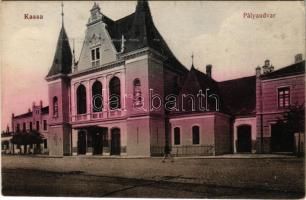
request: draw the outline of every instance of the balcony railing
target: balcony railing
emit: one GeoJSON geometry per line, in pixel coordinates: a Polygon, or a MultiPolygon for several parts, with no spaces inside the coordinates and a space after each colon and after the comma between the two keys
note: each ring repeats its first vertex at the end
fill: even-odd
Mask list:
{"type": "Polygon", "coordinates": [[[112,118],[121,117],[125,114],[124,113],[122,110],[110,110],[108,111],[98,112],[94,112],[90,113],[82,114],[73,115],[71,120],[73,121],[71,122],[82,121],[86,121],[102,119],[112,118]]]}
{"type": "Polygon", "coordinates": [[[106,117],[107,113],[99,112],[95,112],[91,114],[91,119],[102,119],[105,114],[106,117]]]}

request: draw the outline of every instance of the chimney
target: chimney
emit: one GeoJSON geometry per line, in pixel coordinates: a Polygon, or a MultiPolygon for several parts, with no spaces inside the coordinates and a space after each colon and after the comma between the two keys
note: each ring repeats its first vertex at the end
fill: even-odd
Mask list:
{"type": "Polygon", "coordinates": [[[295,57],[295,63],[301,62],[303,60],[303,56],[300,52],[299,54],[296,54],[295,57]]]}
{"type": "Polygon", "coordinates": [[[31,112],[31,110],[32,109],[28,108],[28,112],[31,112]]]}
{"type": "Polygon", "coordinates": [[[210,64],[206,65],[206,72],[207,76],[211,78],[212,76],[212,66],[213,65],[210,64]]]}
{"type": "Polygon", "coordinates": [[[43,102],[44,101],[40,100],[40,105],[41,109],[43,106],[43,102]]]}
{"type": "Polygon", "coordinates": [[[260,77],[261,73],[261,68],[262,67],[258,66],[256,68],[256,77],[260,77]]]}

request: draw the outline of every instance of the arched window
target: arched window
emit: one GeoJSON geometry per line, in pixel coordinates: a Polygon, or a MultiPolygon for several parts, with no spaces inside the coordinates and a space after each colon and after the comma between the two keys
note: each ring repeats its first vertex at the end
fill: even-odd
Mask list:
{"type": "Polygon", "coordinates": [[[103,108],[103,103],[102,90],[102,86],[101,82],[97,81],[95,81],[95,82],[92,86],[92,111],[95,112],[101,112],[103,108]]]}
{"type": "Polygon", "coordinates": [[[109,101],[110,109],[113,110],[121,108],[121,104],[120,102],[121,98],[120,91],[120,79],[118,77],[114,77],[110,80],[109,85],[109,101]]]}
{"type": "Polygon", "coordinates": [[[180,128],[176,127],[175,129],[174,127],[174,145],[180,145],[180,128]]]}
{"type": "Polygon", "coordinates": [[[80,85],[77,89],[77,114],[85,114],[87,111],[86,94],[86,89],[84,85],[80,85]]]}
{"type": "Polygon", "coordinates": [[[58,117],[58,100],[57,96],[54,96],[53,99],[53,115],[54,117],[58,117]]]}
{"type": "Polygon", "coordinates": [[[135,107],[139,107],[143,105],[142,95],[141,92],[141,84],[139,79],[138,78],[134,80],[133,85],[133,97],[134,95],[133,102],[135,107]]]}
{"type": "Polygon", "coordinates": [[[193,126],[192,129],[192,138],[193,144],[200,144],[200,137],[199,126],[193,126]]]}

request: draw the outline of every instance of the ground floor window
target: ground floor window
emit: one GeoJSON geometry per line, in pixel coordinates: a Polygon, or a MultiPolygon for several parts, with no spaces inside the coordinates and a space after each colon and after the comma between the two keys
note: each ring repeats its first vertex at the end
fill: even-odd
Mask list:
{"type": "Polygon", "coordinates": [[[192,138],[193,144],[199,144],[200,142],[200,141],[199,126],[193,126],[192,129],[192,138]]]}
{"type": "Polygon", "coordinates": [[[176,127],[175,129],[174,127],[174,145],[180,145],[180,128],[176,127]]]}

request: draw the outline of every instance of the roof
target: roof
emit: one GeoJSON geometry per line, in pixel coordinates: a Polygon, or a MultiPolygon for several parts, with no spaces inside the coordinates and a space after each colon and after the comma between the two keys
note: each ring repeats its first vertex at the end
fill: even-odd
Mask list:
{"type": "MultiPolygon", "coordinates": [[[[206,94],[206,89],[208,89],[207,94],[210,95],[214,94],[218,96],[219,94],[218,86],[217,82],[202,72],[196,69],[192,66],[188,74],[181,90],[179,93],[178,98],[179,111],[174,111],[170,112],[173,114],[178,113],[184,113],[182,114],[193,112],[202,112],[204,111],[199,109],[200,103],[198,99],[199,99],[200,91],[201,89],[203,95],[207,95],[206,94]],[[192,104],[187,101],[191,98],[187,95],[192,95],[195,99],[195,101],[194,106],[195,104],[194,111],[191,106],[192,104]],[[183,103],[182,99],[184,99],[183,103]],[[185,97],[182,96],[185,95],[185,97]],[[184,107],[184,112],[183,110],[184,107]]],[[[207,108],[211,111],[215,111],[216,109],[216,104],[214,99],[208,97],[208,104],[207,108]]],[[[201,106],[206,108],[206,106],[204,102],[202,102],[201,106]]],[[[223,108],[222,107],[222,102],[218,104],[220,105],[219,109],[223,108]]]]}
{"type": "Polygon", "coordinates": [[[262,75],[261,77],[262,79],[266,79],[282,77],[294,75],[303,74],[305,73],[305,60],[300,62],[299,62],[279,69],[274,71],[267,74],[262,75]]]}
{"type": "Polygon", "coordinates": [[[225,107],[226,112],[228,112],[233,115],[247,115],[255,113],[256,109],[256,76],[248,76],[250,77],[246,77],[220,82],[218,83],[220,92],[221,98],[225,107]]]}
{"type": "Polygon", "coordinates": [[[41,113],[44,114],[49,114],[49,106],[45,106],[47,107],[43,107],[41,110],[41,113]]]}
{"type": "Polygon", "coordinates": [[[54,57],[52,65],[47,76],[48,77],[58,74],[66,74],[71,73],[72,60],[72,56],[71,49],[69,43],[68,37],[65,30],[64,26],[62,26],[60,32],[57,43],[56,51],[54,57]]]}
{"type": "Polygon", "coordinates": [[[172,69],[181,71],[182,72],[189,72],[176,58],[173,54],[163,38],[155,26],[152,17],[148,2],[147,0],[138,0],[135,12],[127,16],[122,18],[114,21],[103,14],[103,22],[107,24],[107,28],[111,37],[113,40],[114,45],[119,53],[121,49],[121,40],[123,35],[125,39],[125,43],[124,53],[126,53],[140,49],[145,47],[149,47],[160,53],[162,55],[166,57],[165,64],[168,64],[172,69]]]}
{"type": "Polygon", "coordinates": [[[14,115],[14,119],[18,119],[23,118],[32,117],[32,112],[33,111],[29,112],[15,116],[14,115]]]}
{"type": "MultiPolygon", "coordinates": [[[[31,111],[26,113],[25,113],[15,116],[14,115],[14,119],[18,119],[31,117],[33,116],[33,112],[31,111]]],[[[49,114],[49,106],[46,106],[41,109],[41,113],[42,115],[47,114],[49,114]]]]}

